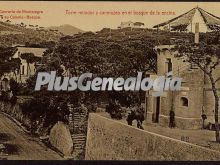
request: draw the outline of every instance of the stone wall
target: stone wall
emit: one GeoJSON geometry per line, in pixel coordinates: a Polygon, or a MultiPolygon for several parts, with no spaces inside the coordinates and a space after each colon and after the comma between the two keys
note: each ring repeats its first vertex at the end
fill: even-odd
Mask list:
{"type": "MultiPolygon", "coordinates": [[[[175,117],[175,123],[177,128],[184,129],[201,129],[202,127],[202,119],[200,118],[189,118],[175,117]]],[[[167,126],[168,128],[169,124],[169,116],[160,115],[159,118],[159,125],[163,126],[167,126]]]]}
{"type": "Polygon", "coordinates": [[[28,129],[30,129],[31,125],[31,121],[29,116],[23,114],[22,111],[22,110],[18,103],[14,104],[14,105],[9,102],[6,102],[0,101],[0,111],[1,111],[9,115],[14,118],[20,122],[28,129]]]}
{"type": "Polygon", "coordinates": [[[87,138],[86,156],[85,157],[86,160],[220,160],[220,152],[215,151],[189,143],[163,136],[153,133],[135,128],[114,120],[106,118],[96,114],[90,113],[89,120],[87,138]]]}
{"type": "MultiPolygon", "coordinates": [[[[202,127],[202,118],[186,118],[175,116],[175,119],[176,127],[182,129],[201,129],[202,127]]],[[[165,127],[168,127],[169,125],[169,116],[163,115],[159,115],[159,120],[158,125],[165,127]]],[[[151,123],[153,122],[153,118],[154,114],[151,112],[147,112],[145,122],[147,123],[151,123]]]]}

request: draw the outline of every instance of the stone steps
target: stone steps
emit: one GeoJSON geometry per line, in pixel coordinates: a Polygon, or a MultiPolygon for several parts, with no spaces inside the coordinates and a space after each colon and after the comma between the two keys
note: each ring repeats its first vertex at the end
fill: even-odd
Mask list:
{"type": "Polygon", "coordinates": [[[83,137],[87,137],[82,133],[78,133],[80,134],[75,134],[71,136],[74,138],[83,137]]]}
{"type": "MultiPolygon", "coordinates": [[[[83,155],[85,154],[86,140],[86,134],[82,133],[76,133],[78,134],[74,134],[72,135],[73,143],[73,153],[74,157],[77,157],[77,155],[83,155]]],[[[72,127],[74,131],[75,132],[79,132],[81,131],[82,123],[83,125],[86,124],[87,126],[87,122],[84,120],[87,118],[87,114],[82,112],[74,112],[73,110],[72,116],[72,120],[71,118],[73,125],[72,123],[72,127]],[[86,123],[83,123],[84,122],[86,123]]]]}
{"type": "Polygon", "coordinates": [[[85,141],[86,139],[79,140],[75,140],[75,138],[73,143],[77,145],[77,144],[81,144],[85,143],[85,141]]]}
{"type": "Polygon", "coordinates": [[[72,134],[73,143],[74,153],[72,154],[78,155],[83,153],[84,155],[86,144],[86,135],[84,134],[74,134],[73,136],[72,134]]]}
{"type": "Polygon", "coordinates": [[[73,143],[76,143],[85,142],[86,138],[86,137],[82,138],[71,138],[73,139],[73,143]]]}
{"type": "Polygon", "coordinates": [[[76,147],[81,148],[82,148],[86,145],[83,143],[76,143],[75,145],[74,143],[74,148],[78,148],[76,147]]]}
{"type": "Polygon", "coordinates": [[[82,139],[84,140],[73,140],[73,144],[77,145],[80,144],[80,145],[85,143],[85,140],[87,139],[82,139]]]}

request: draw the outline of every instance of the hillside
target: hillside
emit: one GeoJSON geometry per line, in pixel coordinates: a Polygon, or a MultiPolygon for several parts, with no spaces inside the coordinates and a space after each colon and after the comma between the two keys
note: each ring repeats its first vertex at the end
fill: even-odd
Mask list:
{"type": "Polygon", "coordinates": [[[9,22],[0,22],[0,45],[3,47],[8,47],[14,45],[23,45],[28,42],[28,43],[32,43],[36,44],[45,41],[58,41],[61,36],[62,38],[62,34],[56,31],[46,29],[43,27],[38,27],[38,25],[26,25],[22,23],[20,24],[13,24],[9,22]]]}
{"type": "Polygon", "coordinates": [[[72,35],[77,34],[81,32],[85,32],[84,31],[75,27],[71,25],[65,24],[66,25],[57,26],[53,26],[46,28],[49,29],[54,30],[64,34],[65,35],[72,35]]]}

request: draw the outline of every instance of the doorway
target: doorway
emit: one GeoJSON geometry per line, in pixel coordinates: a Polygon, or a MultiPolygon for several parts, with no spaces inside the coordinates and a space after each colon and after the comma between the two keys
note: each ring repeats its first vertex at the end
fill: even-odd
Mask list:
{"type": "Polygon", "coordinates": [[[160,97],[156,97],[156,105],[155,109],[156,107],[155,118],[155,123],[159,123],[159,119],[160,109],[160,97]]]}

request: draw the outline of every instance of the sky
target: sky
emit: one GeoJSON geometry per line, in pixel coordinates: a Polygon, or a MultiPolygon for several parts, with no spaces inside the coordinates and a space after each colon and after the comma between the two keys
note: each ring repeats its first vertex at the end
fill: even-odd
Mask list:
{"type": "Polygon", "coordinates": [[[155,25],[163,22],[173,18],[188,11],[197,6],[219,17],[220,17],[220,2],[91,2],[87,1],[79,2],[63,1],[65,2],[57,1],[0,1],[0,15],[6,16],[18,16],[22,15],[25,16],[28,14],[1,14],[2,11],[15,10],[32,10],[43,11],[43,14],[38,15],[42,18],[36,20],[22,19],[11,19],[12,22],[17,23],[23,22],[26,24],[36,24],[40,26],[46,27],[51,26],[59,26],[65,24],[69,24],[86,31],[97,31],[102,29],[106,27],[115,29],[119,26],[121,22],[130,21],[136,22],[136,21],[145,23],[145,27],[151,28],[155,25]],[[102,11],[121,11],[119,12],[128,11],[147,11],[174,12],[176,15],[132,15],[95,15],[66,14],[66,10],[78,12],[81,11],[94,11],[94,13],[102,11]]]}

